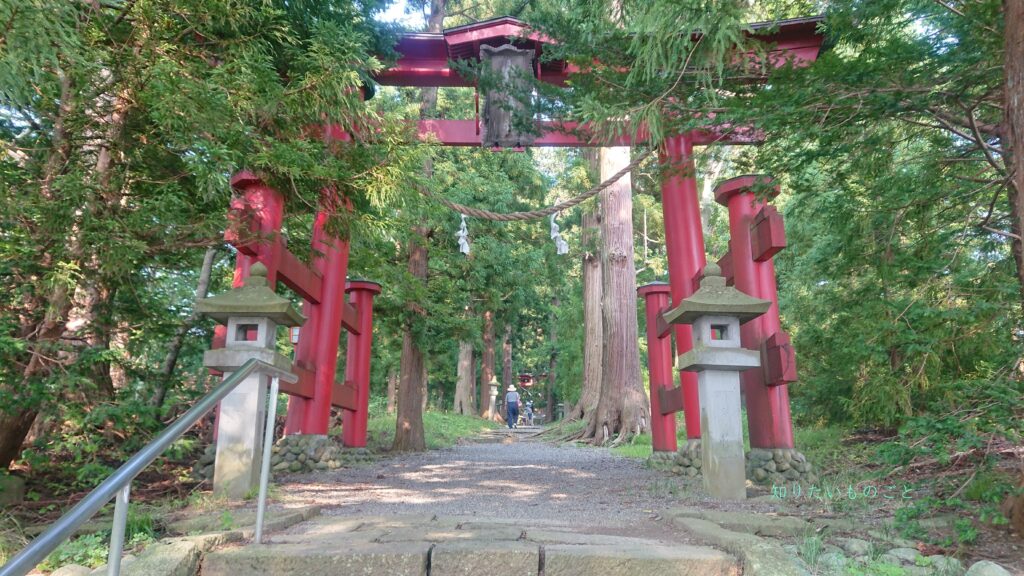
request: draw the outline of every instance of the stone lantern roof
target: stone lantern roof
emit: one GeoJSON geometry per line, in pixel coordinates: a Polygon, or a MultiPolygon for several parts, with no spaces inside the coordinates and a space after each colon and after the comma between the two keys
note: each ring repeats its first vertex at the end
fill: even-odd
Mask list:
{"type": "Polygon", "coordinates": [[[229,317],[265,317],[279,325],[288,327],[301,326],[306,320],[289,300],[278,295],[268,286],[267,269],[262,263],[256,263],[251,267],[250,274],[242,286],[212,297],[200,300],[197,304],[197,311],[222,323],[227,323],[229,317]]]}
{"type": "Polygon", "coordinates": [[[669,323],[682,324],[692,324],[701,316],[736,316],[742,324],[765,313],[771,305],[771,301],[752,297],[726,284],[726,280],[722,275],[721,269],[717,264],[711,263],[705,267],[699,290],[689,297],[681,301],[679,306],[664,313],[664,320],[669,323]]]}

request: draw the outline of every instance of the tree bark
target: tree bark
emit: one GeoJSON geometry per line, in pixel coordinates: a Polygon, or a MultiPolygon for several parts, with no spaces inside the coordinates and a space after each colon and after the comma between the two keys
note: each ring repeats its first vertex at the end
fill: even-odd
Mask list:
{"type": "Polygon", "coordinates": [[[428,379],[429,373],[427,363],[424,359],[422,366],[420,379],[421,385],[421,412],[427,412],[429,398],[428,379]]]}
{"type": "Polygon", "coordinates": [[[554,391],[556,383],[556,373],[558,352],[557,343],[557,324],[554,311],[560,306],[560,299],[556,296],[552,298],[552,308],[549,320],[549,341],[550,349],[547,387],[545,401],[545,408],[548,418],[548,422],[553,421],[554,417],[555,399],[554,391]]]}
{"type": "MultiPolygon", "coordinates": [[[[601,252],[602,248],[600,224],[600,210],[598,206],[591,206],[583,211],[581,242],[584,249],[582,267],[584,344],[583,363],[583,379],[579,401],[566,417],[572,419],[586,418],[597,406],[601,390],[603,342],[602,295],[602,265],[601,252]]],[[[598,150],[590,147],[584,153],[588,161],[591,171],[596,177],[599,173],[598,150]]]]}
{"type": "MultiPolygon", "coordinates": [[[[27,319],[18,327],[18,335],[27,342],[20,382],[0,382],[7,396],[26,401],[15,403],[8,402],[0,407],[0,469],[6,470],[20,455],[23,444],[39,412],[41,402],[30,393],[34,379],[46,377],[59,367],[57,346],[65,329],[66,319],[72,305],[70,297],[76,287],[57,282],[52,288],[36,297],[31,297],[24,307],[27,319]]],[[[48,201],[57,202],[58,193],[53,186],[58,177],[64,173],[72,152],[71,135],[69,131],[70,120],[75,109],[74,85],[69,76],[58,70],[61,87],[61,98],[53,124],[50,147],[40,186],[40,195],[48,201]]],[[[79,266],[81,256],[79,230],[73,229],[69,234],[66,244],[72,257],[70,265],[79,266]]],[[[39,256],[42,268],[52,268],[56,257],[49,251],[45,251],[39,256]]]]}
{"type": "MultiPolygon", "coordinates": [[[[616,443],[646,429],[649,418],[649,403],[640,378],[633,232],[631,179],[624,177],[603,192],[601,206],[603,321],[604,349],[602,357],[603,373],[600,397],[597,408],[588,422],[587,431],[594,444],[603,444],[617,434],[616,443]]],[[[629,162],[629,149],[624,147],[600,149],[601,180],[608,178],[629,162]]]]}
{"type": "Polygon", "coordinates": [[[478,397],[478,390],[476,378],[477,376],[477,358],[474,351],[471,356],[469,377],[470,391],[470,401],[473,407],[472,414],[476,414],[476,408],[477,404],[476,401],[478,397]]]}
{"type": "MultiPolygon", "coordinates": [[[[416,342],[411,323],[403,326],[403,342],[397,398],[397,409],[396,432],[392,448],[396,451],[422,451],[426,449],[423,424],[424,380],[425,366],[423,353],[416,342]]],[[[408,269],[411,276],[419,282],[426,283],[428,268],[428,257],[427,246],[430,230],[422,227],[418,227],[413,230],[413,236],[409,244],[408,269]]],[[[414,302],[406,305],[418,310],[414,302]]]]}
{"type": "Polygon", "coordinates": [[[473,384],[472,380],[473,374],[472,366],[473,362],[473,347],[470,341],[460,341],[457,368],[457,379],[454,400],[453,410],[456,414],[467,415],[475,415],[476,411],[473,399],[473,384]]]}
{"type": "Polygon", "coordinates": [[[512,328],[511,324],[506,324],[503,336],[502,347],[503,356],[502,363],[503,376],[501,390],[507,390],[508,387],[514,384],[512,365],[512,343],[511,339],[512,333],[512,328]]]}
{"type": "Polygon", "coordinates": [[[1010,180],[1007,187],[1011,232],[1015,236],[1011,242],[1011,249],[1015,262],[1022,303],[1024,305],[1024,224],[1024,4],[1018,0],[1003,0],[1005,29],[1004,34],[1004,116],[1001,134],[1004,156],[1010,180]]]}
{"type": "Polygon", "coordinates": [[[480,394],[481,416],[487,418],[493,414],[493,408],[490,404],[490,383],[495,375],[494,369],[495,357],[495,340],[493,316],[492,311],[484,311],[483,344],[480,377],[480,394]]]}
{"type": "Polygon", "coordinates": [[[398,383],[398,374],[392,370],[388,372],[387,381],[387,394],[386,413],[391,414],[395,413],[396,407],[396,399],[398,383]]]}
{"type": "MultiPolygon", "coordinates": [[[[151,402],[153,406],[159,407],[163,405],[177,362],[187,334],[199,319],[200,315],[194,306],[193,310],[177,329],[170,342],[168,350],[161,367],[159,380],[151,402]]],[[[218,251],[218,247],[211,247],[206,250],[200,270],[196,291],[196,303],[208,295],[213,266],[218,251]]]]}
{"type": "MultiPolygon", "coordinates": [[[[392,448],[397,451],[426,450],[423,423],[423,412],[426,406],[426,367],[423,353],[415,339],[411,323],[403,326],[403,345],[400,369],[399,388],[397,394],[397,410],[396,433],[392,448]]],[[[408,269],[412,277],[425,285],[428,273],[428,242],[432,231],[426,227],[417,226],[413,228],[409,245],[408,269]]],[[[437,33],[442,31],[446,5],[446,0],[431,0],[431,9],[427,25],[427,33],[437,33]]],[[[420,117],[425,118],[430,116],[436,107],[437,99],[437,87],[426,87],[421,90],[420,117]]],[[[424,164],[424,175],[429,178],[432,174],[432,167],[429,157],[424,164]]],[[[414,311],[420,310],[418,304],[409,301],[406,306],[414,311]]],[[[410,322],[420,321],[418,312],[410,322]]]]}

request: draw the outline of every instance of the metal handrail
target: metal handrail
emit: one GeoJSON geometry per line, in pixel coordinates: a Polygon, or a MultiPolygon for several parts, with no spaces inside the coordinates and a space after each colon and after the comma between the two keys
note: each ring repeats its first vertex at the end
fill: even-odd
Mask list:
{"type": "MultiPolygon", "coordinates": [[[[226,378],[191,408],[128,460],[70,510],[62,516],[0,569],[0,576],[24,576],[43,560],[113,498],[117,497],[108,563],[109,574],[116,576],[120,570],[120,561],[128,504],[128,495],[130,484],[135,477],[244,380],[256,371],[272,377],[271,392],[278,390],[278,379],[291,383],[297,382],[297,376],[287,371],[257,359],[251,359],[226,378]]],[[[273,433],[273,422],[269,417],[273,410],[268,410],[268,435],[273,433]]],[[[261,481],[261,501],[265,496],[265,484],[261,481]]],[[[262,464],[265,470],[269,465],[269,459],[262,464]]],[[[276,393],[270,399],[276,403],[276,393]]]]}

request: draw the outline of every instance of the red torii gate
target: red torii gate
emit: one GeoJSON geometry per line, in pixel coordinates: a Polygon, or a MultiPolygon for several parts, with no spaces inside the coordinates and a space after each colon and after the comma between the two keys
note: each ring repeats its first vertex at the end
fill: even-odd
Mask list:
{"type": "MultiPolygon", "coordinates": [[[[329,237],[322,228],[331,210],[339,208],[331,191],[325,191],[314,226],[313,246],[320,254],[309,267],[299,261],[279,239],[284,206],[281,196],[250,172],[241,172],[231,180],[240,197],[231,205],[237,223],[253,233],[244,238],[235,230],[225,238],[239,249],[235,274],[236,286],[247,276],[250,265],[257,260],[266,264],[271,287],[279,279],[304,299],[304,313],[309,319],[300,333],[293,370],[300,376],[299,384],[282,389],[290,395],[286,434],[326,434],[331,404],[344,408],[343,441],[346,446],[365,446],[372,330],[372,301],[381,286],[367,281],[346,281],[349,243],[329,237]],[[341,327],[349,330],[345,382],[339,385],[333,378],[341,327]],[[351,294],[346,303],[342,291],[351,294]]],[[[692,347],[691,327],[677,324],[673,332],[660,314],[694,292],[706,260],[692,147],[715,143],[750,144],[758,138],[750,131],[696,130],[666,138],[659,150],[659,162],[668,169],[662,187],[670,284],[647,285],[638,291],[647,301],[653,444],[655,451],[676,451],[674,412],[685,411],[688,438],[700,438],[696,374],[680,371],[680,387],[673,386],[671,332],[675,334],[677,352],[681,354],[692,347]]],[[[457,74],[450,61],[479,58],[481,46],[513,45],[535,51],[534,72],[539,80],[561,86],[576,69],[564,61],[541,62],[544,44],[552,42],[515,18],[503,17],[432,33],[402,34],[395,48],[400,55],[397,65],[376,75],[375,80],[383,85],[425,87],[472,87],[474,82],[457,74]]],[[[744,380],[753,448],[793,448],[786,383],[796,380],[793,356],[787,335],[779,328],[777,303],[761,322],[745,327],[744,346],[763,349],[765,370],[748,372],[744,380]]],[[[749,181],[733,180],[719,186],[716,198],[730,208],[731,249],[722,267],[742,291],[777,302],[771,256],[785,245],[780,215],[769,206],[754,203],[749,181]],[[751,253],[750,243],[760,246],[751,253]]],[[[818,18],[810,18],[752,25],[757,39],[771,45],[767,60],[776,66],[788,61],[803,65],[816,59],[825,38],[817,32],[818,18]]],[[[571,122],[539,122],[542,133],[531,146],[579,147],[626,146],[642,143],[647,137],[639,135],[600,140],[579,137],[586,129],[571,122]]],[[[479,110],[475,119],[421,120],[417,129],[421,139],[447,146],[481,146],[479,110]]],[[[334,127],[325,131],[325,137],[349,142],[349,135],[334,127]]]]}

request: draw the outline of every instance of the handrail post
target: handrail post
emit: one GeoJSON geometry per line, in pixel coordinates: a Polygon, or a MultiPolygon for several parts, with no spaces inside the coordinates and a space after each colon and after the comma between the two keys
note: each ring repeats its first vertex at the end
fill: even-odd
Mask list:
{"type": "Polygon", "coordinates": [[[271,458],[279,385],[279,378],[275,375],[271,381],[266,427],[264,435],[263,455],[262,455],[257,512],[254,540],[254,544],[262,544],[262,535],[264,518],[266,507],[266,499],[268,487],[271,458]]]}
{"type": "Polygon", "coordinates": [[[119,576],[124,543],[126,532],[126,527],[129,504],[129,498],[131,481],[128,481],[117,493],[115,497],[115,504],[112,529],[108,554],[108,576],[119,576]]]}

